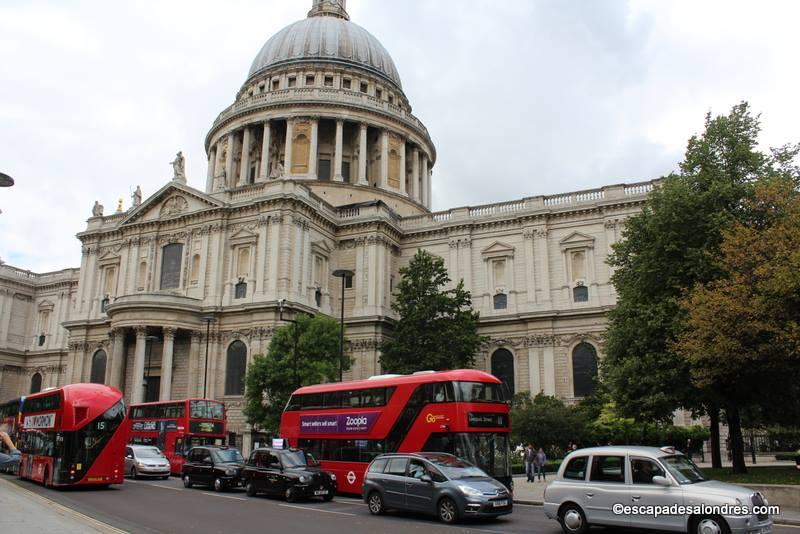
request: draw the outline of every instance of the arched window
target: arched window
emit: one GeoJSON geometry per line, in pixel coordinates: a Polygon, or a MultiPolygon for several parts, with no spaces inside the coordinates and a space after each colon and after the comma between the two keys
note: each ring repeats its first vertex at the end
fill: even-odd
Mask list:
{"type": "Polygon", "coordinates": [[[39,372],[35,372],[31,378],[30,389],[31,394],[40,392],[42,388],[42,376],[39,372]]]}
{"type": "Polygon", "coordinates": [[[183,245],[179,243],[175,243],[164,246],[162,250],[161,281],[160,289],[176,289],[180,287],[180,280],[182,256],[183,245]]]}
{"type": "Polygon", "coordinates": [[[494,295],[493,299],[493,303],[494,309],[507,309],[507,295],[500,293],[494,295]]]}
{"type": "Polygon", "coordinates": [[[99,350],[93,355],[91,365],[90,382],[97,384],[105,384],[107,356],[105,350],[99,350]]]}
{"type": "Polygon", "coordinates": [[[574,348],[572,356],[573,383],[574,397],[584,397],[593,393],[596,388],[596,380],[598,373],[598,366],[596,350],[594,346],[583,341],[574,348]]]}
{"type": "Polygon", "coordinates": [[[512,396],[514,393],[514,366],[513,355],[509,350],[501,348],[494,352],[491,359],[491,373],[505,384],[512,396]]]}
{"type": "Polygon", "coordinates": [[[242,395],[244,392],[244,383],[246,367],[247,348],[243,342],[237,340],[230,344],[227,351],[225,383],[225,395],[242,395]]]}
{"type": "Polygon", "coordinates": [[[235,284],[235,293],[234,298],[237,299],[245,298],[247,294],[247,282],[242,281],[235,284]]]}

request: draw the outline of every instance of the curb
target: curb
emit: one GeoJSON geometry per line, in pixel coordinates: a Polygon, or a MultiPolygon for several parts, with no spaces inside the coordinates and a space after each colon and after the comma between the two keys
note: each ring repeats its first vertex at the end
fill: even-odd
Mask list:
{"type": "Polygon", "coordinates": [[[4,487],[21,494],[28,498],[53,509],[58,513],[72,517],[76,521],[91,527],[100,532],[111,534],[129,534],[128,532],[114,527],[63,505],[16,484],[0,478],[0,486],[4,487]]]}

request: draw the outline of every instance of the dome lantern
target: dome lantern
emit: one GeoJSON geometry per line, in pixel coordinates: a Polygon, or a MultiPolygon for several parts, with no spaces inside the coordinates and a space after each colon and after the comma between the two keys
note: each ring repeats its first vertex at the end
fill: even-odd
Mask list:
{"type": "Polygon", "coordinates": [[[308,12],[308,17],[323,16],[331,16],[341,18],[345,20],[350,20],[346,10],[346,0],[313,0],[312,9],[308,12]]]}

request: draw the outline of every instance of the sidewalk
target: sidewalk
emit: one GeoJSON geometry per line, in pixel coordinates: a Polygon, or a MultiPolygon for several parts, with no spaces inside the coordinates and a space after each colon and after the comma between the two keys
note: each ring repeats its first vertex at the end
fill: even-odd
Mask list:
{"type": "Polygon", "coordinates": [[[84,534],[88,533],[117,534],[125,532],[95,520],[89,517],[74,511],[6,480],[5,475],[0,475],[0,531],[4,534],[29,534],[34,532],[64,534],[84,534]]]}
{"type": "MultiPolygon", "coordinates": [[[[544,490],[548,483],[538,481],[531,483],[526,482],[525,476],[514,476],[514,504],[520,504],[541,505],[543,501],[544,490]]],[[[773,523],[787,525],[800,526],[800,510],[794,510],[782,509],[780,516],[773,517],[773,523]]]]}

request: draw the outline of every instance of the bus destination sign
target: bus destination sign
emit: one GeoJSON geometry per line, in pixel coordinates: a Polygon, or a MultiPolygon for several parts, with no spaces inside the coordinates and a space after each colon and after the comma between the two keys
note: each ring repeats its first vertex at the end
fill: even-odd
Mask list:
{"type": "Polygon", "coordinates": [[[369,432],[380,414],[378,413],[358,413],[354,414],[306,415],[300,415],[300,429],[301,433],[328,433],[332,434],[351,433],[364,433],[369,432]]]}
{"type": "Polygon", "coordinates": [[[24,419],[24,429],[47,429],[54,428],[55,424],[55,413],[46,414],[27,416],[24,419]]]}
{"type": "Polygon", "coordinates": [[[503,413],[468,412],[468,425],[471,427],[508,427],[508,415],[503,413]]]}

